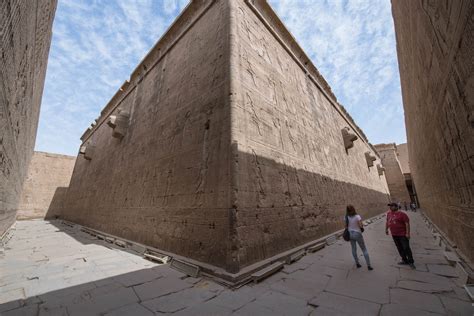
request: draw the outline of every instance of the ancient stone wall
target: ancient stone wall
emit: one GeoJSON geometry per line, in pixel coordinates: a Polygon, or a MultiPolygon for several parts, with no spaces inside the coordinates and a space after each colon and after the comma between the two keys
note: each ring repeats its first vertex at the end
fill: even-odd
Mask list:
{"type": "Polygon", "coordinates": [[[388,198],[388,192],[385,176],[378,173],[377,166],[381,162],[363,134],[337,102],[328,85],[265,1],[241,1],[232,2],[234,6],[231,34],[234,39],[231,58],[232,80],[232,110],[233,175],[233,204],[235,215],[235,238],[234,257],[239,258],[239,266],[245,266],[333,232],[343,227],[342,219],[347,204],[353,204],[365,219],[385,211],[388,198]],[[342,132],[344,128],[359,138],[353,142],[353,147],[346,149],[342,132]],[[371,167],[367,162],[366,153],[372,155],[371,167]]]}
{"type": "Polygon", "coordinates": [[[42,152],[34,152],[28,170],[28,176],[24,183],[18,208],[17,215],[17,219],[48,218],[54,218],[59,215],[64,205],[67,189],[69,185],[75,162],[75,157],[42,152]]]}
{"type": "Polygon", "coordinates": [[[401,203],[403,207],[405,203],[409,204],[411,201],[410,197],[405,181],[405,177],[403,173],[401,164],[399,160],[399,156],[397,150],[397,146],[394,142],[390,144],[382,144],[374,145],[379,154],[382,160],[382,164],[385,169],[386,177],[390,193],[391,201],[401,203]]]}
{"type": "Polygon", "coordinates": [[[36,134],[41,99],[51,38],[52,23],[56,6],[56,0],[17,0],[2,0],[0,4],[0,99],[0,237],[15,220],[17,208],[23,182],[26,177],[28,167],[33,151],[36,134]]]}
{"type": "Polygon", "coordinates": [[[392,0],[392,10],[394,19],[407,134],[411,172],[422,208],[431,219],[470,259],[474,261],[474,244],[471,239],[474,234],[474,67],[474,2],[469,0],[449,1],[398,1],[392,0]]]}
{"type": "Polygon", "coordinates": [[[69,189],[64,217],[68,220],[116,235],[188,257],[219,266],[226,266],[229,225],[229,134],[228,77],[228,17],[226,1],[193,1],[133,73],[131,77],[106,106],[96,124],[84,134],[82,152],[78,156],[69,189]]]}
{"type": "Polygon", "coordinates": [[[384,211],[389,196],[384,174],[378,168],[380,159],[361,131],[338,103],[327,84],[283,26],[266,2],[256,0],[257,12],[244,0],[220,0],[216,1],[193,1],[153,49],[103,110],[101,115],[83,135],[83,141],[68,192],[64,218],[84,225],[217,266],[234,273],[251,264],[343,228],[342,218],[347,204],[354,204],[365,218],[384,211]],[[284,46],[258,16],[257,11],[266,14],[275,30],[286,36],[284,46]]]}
{"type": "Polygon", "coordinates": [[[409,160],[408,151],[408,147],[407,143],[402,143],[404,144],[400,144],[396,145],[396,147],[397,157],[400,164],[401,170],[403,174],[410,174],[409,160]]]}

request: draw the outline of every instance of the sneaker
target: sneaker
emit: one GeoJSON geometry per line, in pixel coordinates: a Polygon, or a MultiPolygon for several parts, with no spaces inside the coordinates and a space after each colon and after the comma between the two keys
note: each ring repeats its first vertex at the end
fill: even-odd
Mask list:
{"type": "Polygon", "coordinates": [[[416,268],[416,267],[413,263],[408,265],[411,267],[414,271],[416,268]]]}
{"type": "Polygon", "coordinates": [[[374,269],[373,268],[372,266],[368,266],[368,270],[370,271],[374,269]]]}
{"type": "Polygon", "coordinates": [[[408,265],[408,263],[403,261],[401,261],[397,263],[399,264],[397,265],[408,265]]]}
{"type": "Polygon", "coordinates": [[[356,263],[356,267],[359,268],[361,268],[361,265],[358,263],[356,263]]]}

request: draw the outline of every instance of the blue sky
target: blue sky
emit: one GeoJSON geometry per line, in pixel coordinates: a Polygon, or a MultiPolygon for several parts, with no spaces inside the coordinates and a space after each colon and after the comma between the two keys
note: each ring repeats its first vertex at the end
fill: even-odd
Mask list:
{"type": "MultiPolygon", "coordinates": [[[[79,138],[134,69],[189,1],[182,0],[59,0],[53,27],[53,36],[49,59],[35,150],[76,155],[80,142],[79,138]]],[[[343,104],[372,143],[389,142],[404,143],[406,139],[393,24],[389,0],[270,0],[271,5],[329,83],[341,104],[343,104]]]]}

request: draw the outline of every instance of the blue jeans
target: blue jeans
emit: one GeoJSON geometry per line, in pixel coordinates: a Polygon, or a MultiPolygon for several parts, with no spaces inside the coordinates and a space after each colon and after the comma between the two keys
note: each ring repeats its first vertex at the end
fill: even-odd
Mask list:
{"type": "Polygon", "coordinates": [[[352,249],[352,254],[357,265],[359,262],[357,254],[357,249],[356,242],[362,250],[367,266],[370,266],[370,259],[365,244],[364,239],[361,232],[353,231],[349,231],[350,235],[350,241],[352,249]]]}

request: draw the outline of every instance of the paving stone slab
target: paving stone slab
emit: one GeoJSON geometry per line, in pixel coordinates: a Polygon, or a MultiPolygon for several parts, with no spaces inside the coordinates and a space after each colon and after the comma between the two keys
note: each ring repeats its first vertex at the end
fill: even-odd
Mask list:
{"type": "Polygon", "coordinates": [[[26,306],[16,309],[5,312],[2,312],[1,316],[37,316],[39,312],[39,308],[37,304],[34,305],[26,306]]]}
{"type": "Polygon", "coordinates": [[[127,305],[111,311],[104,314],[104,316],[152,316],[156,314],[152,312],[138,303],[132,303],[134,304],[127,305]]]}
{"type": "Polygon", "coordinates": [[[313,310],[309,305],[308,307],[307,301],[293,297],[277,292],[273,291],[269,291],[258,297],[255,301],[255,303],[268,308],[272,310],[273,312],[284,315],[305,315],[309,314],[313,310]]]}
{"type": "Polygon", "coordinates": [[[412,281],[405,280],[397,282],[397,287],[399,288],[416,291],[428,293],[435,293],[452,292],[454,288],[448,285],[434,284],[415,281],[412,281]]]}
{"type": "Polygon", "coordinates": [[[39,315],[37,316],[69,316],[68,312],[66,307],[60,306],[49,308],[50,307],[40,305],[39,308],[39,315]]]}
{"type": "Polygon", "coordinates": [[[167,313],[173,313],[209,300],[216,296],[216,293],[215,293],[197,288],[190,288],[168,295],[145,301],[140,303],[148,309],[156,312],[167,313]]]}
{"type": "Polygon", "coordinates": [[[211,302],[205,302],[205,303],[193,306],[189,308],[173,313],[173,315],[182,316],[224,316],[233,314],[231,310],[222,306],[214,304],[211,302]]]}
{"type": "Polygon", "coordinates": [[[377,315],[380,309],[380,305],[375,303],[369,302],[327,292],[323,292],[318,295],[314,298],[308,301],[310,305],[316,308],[314,314],[318,315],[319,310],[322,309],[326,312],[329,311],[334,311],[333,316],[339,313],[351,315],[377,315]]]}
{"type": "Polygon", "coordinates": [[[380,312],[380,316],[401,316],[399,315],[408,316],[433,316],[434,314],[430,312],[403,305],[397,304],[384,304],[380,312]]]}
{"type": "Polygon", "coordinates": [[[449,315],[467,315],[471,316],[474,315],[474,305],[472,302],[468,302],[444,296],[440,295],[442,296],[439,296],[449,315]]]}
{"type": "Polygon", "coordinates": [[[178,292],[187,288],[193,287],[192,285],[182,280],[168,277],[164,277],[159,279],[136,286],[133,287],[139,297],[141,301],[145,301],[165,295],[172,293],[178,292]]]}
{"type": "Polygon", "coordinates": [[[132,288],[120,288],[105,294],[99,295],[93,295],[90,300],[80,303],[67,306],[69,316],[82,315],[93,315],[105,313],[123,306],[131,304],[139,301],[139,300],[132,288]]]}
{"type": "Polygon", "coordinates": [[[379,304],[383,304],[388,303],[390,299],[389,294],[389,284],[380,279],[370,279],[368,278],[360,279],[356,282],[353,282],[357,279],[331,279],[325,291],[357,299],[360,299],[379,304]]]}
{"type": "Polygon", "coordinates": [[[437,275],[427,272],[422,272],[414,270],[400,270],[400,276],[401,280],[411,280],[423,282],[432,284],[451,285],[453,281],[449,278],[437,275]]]}
{"type": "Polygon", "coordinates": [[[423,310],[442,314],[446,312],[443,307],[440,300],[437,296],[431,294],[401,289],[390,289],[390,302],[394,304],[398,304],[414,308],[423,310]]]}
{"type": "Polygon", "coordinates": [[[458,275],[456,271],[452,266],[448,265],[428,264],[428,268],[429,272],[439,275],[449,277],[458,277],[458,275]]]}
{"type": "Polygon", "coordinates": [[[143,270],[140,270],[129,273],[123,274],[112,278],[126,287],[134,286],[137,285],[152,281],[153,280],[161,278],[162,274],[155,269],[147,269],[143,270]]]}
{"type": "Polygon", "coordinates": [[[256,299],[257,295],[257,291],[249,286],[244,286],[240,288],[233,291],[231,290],[226,290],[224,291],[214,298],[210,300],[213,304],[228,308],[234,311],[242,307],[248,303],[256,299]]]}
{"type": "Polygon", "coordinates": [[[326,276],[315,278],[310,276],[305,280],[297,279],[293,279],[289,278],[281,280],[271,285],[270,288],[272,290],[283,293],[290,296],[306,300],[308,300],[320,293],[325,289],[328,283],[330,278],[326,276]]]}

